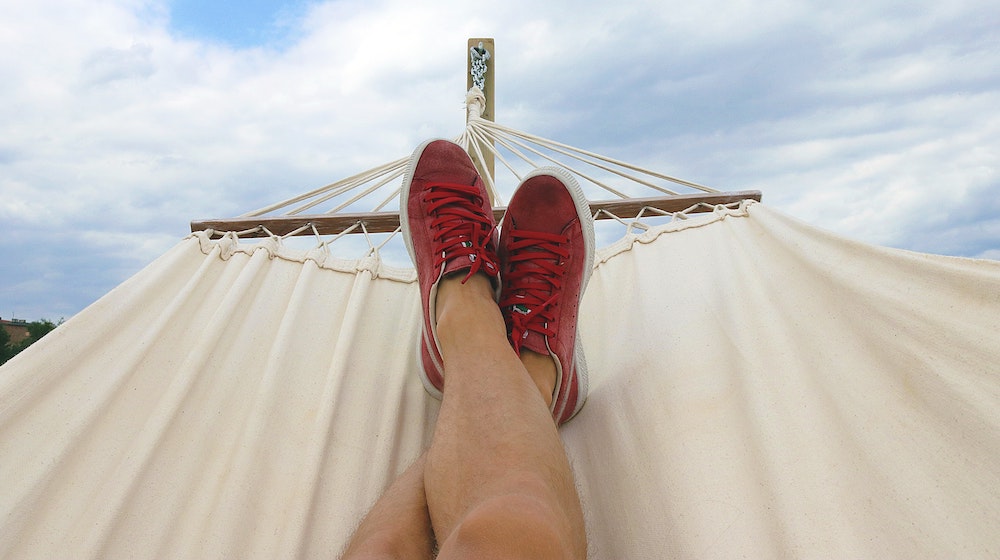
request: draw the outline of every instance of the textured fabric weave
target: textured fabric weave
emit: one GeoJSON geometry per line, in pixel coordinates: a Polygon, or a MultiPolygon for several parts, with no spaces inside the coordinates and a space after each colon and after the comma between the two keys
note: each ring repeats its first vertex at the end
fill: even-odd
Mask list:
{"type": "MultiPolygon", "coordinates": [[[[758,204],[681,221],[602,249],[582,307],[581,331],[590,364],[590,395],[585,408],[562,431],[584,503],[593,559],[726,558],[979,558],[1000,556],[1000,263],[916,254],[867,246],[824,233],[758,204]]],[[[247,247],[230,238],[213,243],[195,234],[0,369],[0,558],[334,558],[378,494],[427,446],[439,404],[422,390],[412,349],[420,332],[419,297],[413,271],[389,269],[374,261],[342,261],[318,251],[297,255],[273,242],[247,247]]]]}

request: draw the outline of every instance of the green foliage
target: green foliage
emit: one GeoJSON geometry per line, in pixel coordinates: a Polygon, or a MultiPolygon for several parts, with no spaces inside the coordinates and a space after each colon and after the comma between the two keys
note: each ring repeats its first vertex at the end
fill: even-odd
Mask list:
{"type": "Polygon", "coordinates": [[[10,337],[6,330],[0,327],[0,364],[4,363],[17,353],[10,341],[10,337]]]}
{"type": "Polygon", "coordinates": [[[40,339],[53,330],[64,321],[61,318],[58,324],[46,319],[40,319],[26,324],[29,334],[27,338],[17,344],[12,343],[8,334],[5,329],[0,328],[0,364],[4,363],[23,350],[40,339]]]}
{"type": "Polygon", "coordinates": [[[29,338],[24,341],[22,345],[22,349],[39,340],[44,336],[56,328],[57,325],[46,319],[41,319],[41,320],[28,323],[29,338]]]}

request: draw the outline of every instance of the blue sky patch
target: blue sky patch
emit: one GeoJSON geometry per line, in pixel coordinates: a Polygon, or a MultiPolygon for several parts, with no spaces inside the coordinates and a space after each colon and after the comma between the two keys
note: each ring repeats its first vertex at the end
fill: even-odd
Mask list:
{"type": "Polygon", "coordinates": [[[289,32],[294,29],[294,23],[304,12],[308,2],[304,0],[281,1],[269,0],[174,0],[170,3],[171,25],[174,30],[185,36],[225,43],[239,49],[260,46],[280,46],[288,40],[289,32]]]}

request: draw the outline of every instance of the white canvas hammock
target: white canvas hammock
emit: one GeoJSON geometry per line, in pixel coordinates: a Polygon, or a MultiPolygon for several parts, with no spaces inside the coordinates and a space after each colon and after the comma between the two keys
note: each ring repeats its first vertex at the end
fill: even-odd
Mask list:
{"type": "MultiPolygon", "coordinates": [[[[983,558],[1000,556],[1000,264],[876,248],[829,235],[750,200],[728,204],[724,197],[651,227],[631,223],[624,238],[600,250],[580,319],[590,370],[590,397],[579,415],[561,429],[584,506],[593,559],[729,558],[983,558]]],[[[421,388],[413,350],[419,331],[419,296],[413,270],[388,266],[374,243],[364,259],[335,258],[327,241],[301,251],[272,233],[342,231],[325,216],[295,217],[342,194],[348,199],[331,209],[339,215],[402,174],[402,163],[364,174],[243,217],[244,233],[195,232],[155,262],[0,368],[0,558],[335,558],[360,519],[388,484],[427,447],[439,404],[421,388]],[[291,205],[285,216],[261,228],[269,212],[291,205]]],[[[541,156],[569,148],[552,144],[535,153],[516,132],[470,118],[468,145],[499,142],[512,153],[541,156]]],[[[619,176],[614,160],[598,160],[596,182],[619,176]]],[[[664,213],[677,199],[656,211],[639,204],[631,213],[664,213]]],[[[376,219],[348,226],[367,232],[376,219]]]]}
{"type": "MultiPolygon", "coordinates": [[[[866,246],[826,234],[757,203],[745,203],[651,229],[602,250],[584,304],[581,327],[591,369],[591,395],[585,407],[562,431],[584,502],[593,558],[985,558],[1000,555],[1000,365],[1000,263],[932,256],[866,246]]],[[[324,251],[298,252],[273,239],[256,244],[195,234],[0,369],[0,558],[333,558],[379,492],[427,446],[439,403],[421,388],[412,349],[418,335],[419,298],[412,270],[391,269],[374,260],[337,260],[324,251]]]]}

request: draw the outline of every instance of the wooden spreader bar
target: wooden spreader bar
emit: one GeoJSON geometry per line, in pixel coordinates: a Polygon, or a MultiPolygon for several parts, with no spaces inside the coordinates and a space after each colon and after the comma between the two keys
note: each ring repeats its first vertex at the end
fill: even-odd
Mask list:
{"type": "MultiPolygon", "coordinates": [[[[296,235],[313,235],[313,226],[319,235],[333,235],[341,233],[361,221],[368,233],[389,233],[399,227],[399,212],[370,212],[366,213],[347,213],[280,216],[246,217],[196,220],[191,222],[191,232],[211,229],[220,234],[231,231],[244,232],[240,237],[267,237],[268,233],[258,227],[261,226],[273,235],[284,236],[301,229],[296,235]]],[[[638,198],[591,202],[590,206],[597,219],[610,219],[602,210],[624,219],[633,218],[644,208],[653,208],[667,212],[679,212],[690,209],[692,213],[709,211],[716,205],[733,203],[748,199],[761,201],[762,192],[750,190],[710,194],[691,194],[649,198],[638,198]]],[[[498,221],[502,218],[505,208],[494,208],[494,215],[498,221]]],[[[361,233],[362,229],[358,228],[351,233],[361,233]]]]}

